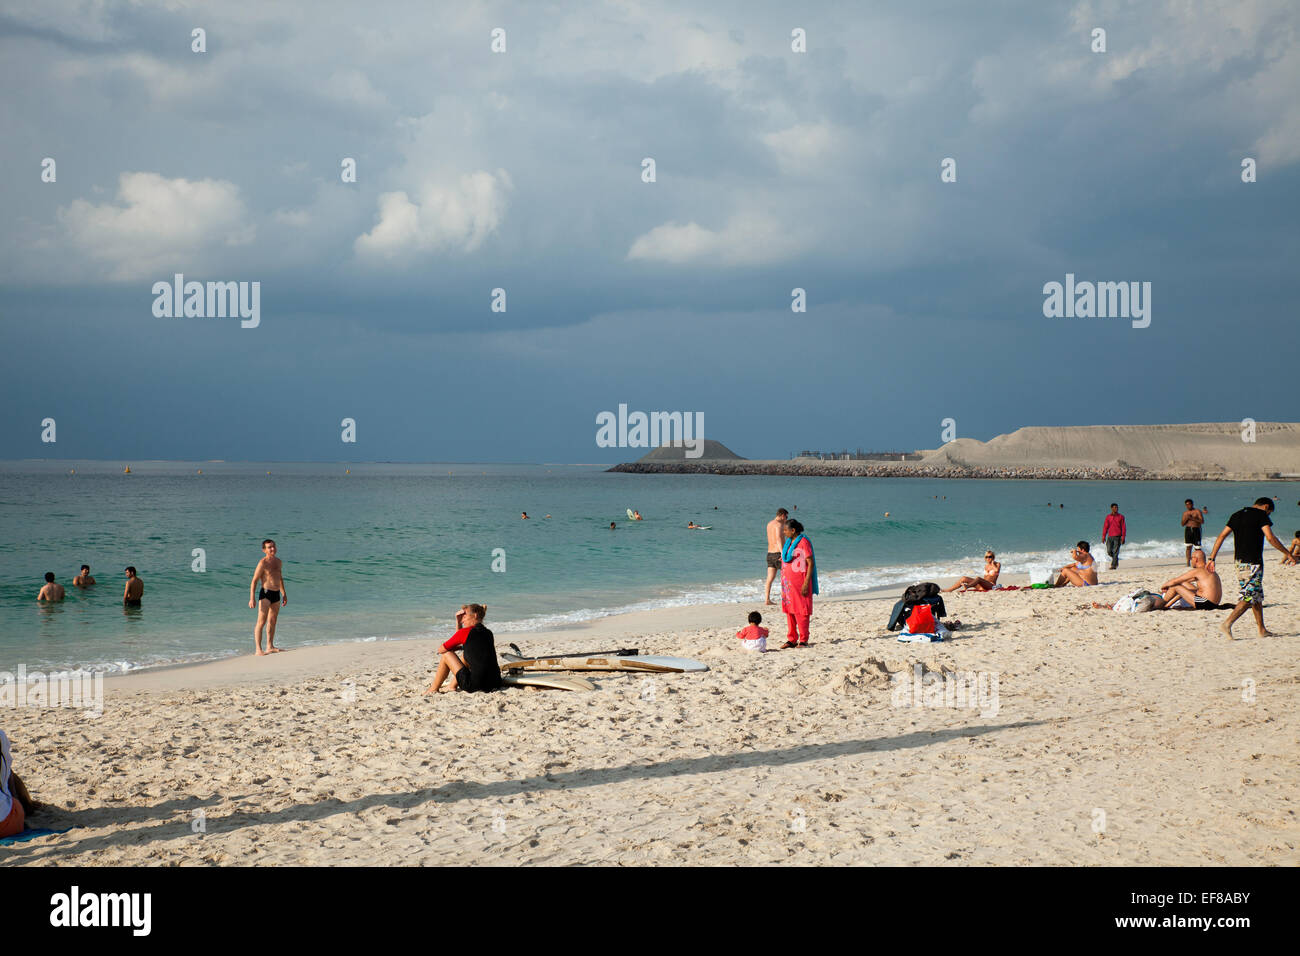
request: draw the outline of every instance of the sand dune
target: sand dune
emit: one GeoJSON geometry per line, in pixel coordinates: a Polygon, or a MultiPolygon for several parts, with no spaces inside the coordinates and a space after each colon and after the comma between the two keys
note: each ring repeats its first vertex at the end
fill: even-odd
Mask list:
{"type": "Polygon", "coordinates": [[[971,467],[1115,467],[1128,465],[1159,474],[1171,473],[1182,477],[1198,472],[1228,477],[1261,478],[1280,473],[1300,474],[1300,423],[1256,423],[1253,442],[1243,441],[1243,428],[1240,422],[1173,425],[1058,427],[1027,427],[983,442],[973,439],[958,439],[935,450],[924,451],[923,463],[928,466],[946,463],[971,467]]]}

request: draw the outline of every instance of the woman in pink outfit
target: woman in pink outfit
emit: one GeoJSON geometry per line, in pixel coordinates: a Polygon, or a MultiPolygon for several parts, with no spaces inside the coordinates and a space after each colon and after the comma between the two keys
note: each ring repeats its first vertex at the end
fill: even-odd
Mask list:
{"type": "Polygon", "coordinates": [[[790,518],[785,524],[784,532],[786,539],[782,552],[782,586],[781,607],[787,618],[788,626],[787,641],[782,648],[808,647],[810,619],[814,594],[818,593],[815,557],[811,544],[803,534],[803,525],[798,521],[790,518]]]}

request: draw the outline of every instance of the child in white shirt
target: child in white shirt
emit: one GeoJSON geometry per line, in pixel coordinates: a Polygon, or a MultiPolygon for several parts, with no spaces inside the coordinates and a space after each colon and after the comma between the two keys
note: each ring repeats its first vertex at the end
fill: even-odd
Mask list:
{"type": "Polygon", "coordinates": [[[755,611],[748,615],[748,626],[737,632],[736,636],[741,642],[742,649],[762,652],[766,651],[766,640],[769,633],[768,629],[759,626],[762,619],[761,614],[755,611]]]}

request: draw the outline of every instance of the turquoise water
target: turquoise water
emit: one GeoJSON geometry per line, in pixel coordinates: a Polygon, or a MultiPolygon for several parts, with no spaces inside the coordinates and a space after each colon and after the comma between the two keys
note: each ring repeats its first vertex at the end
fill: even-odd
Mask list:
{"type": "Polygon", "coordinates": [[[754,603],[764,574],[764,524],[780,505],[794,510],[817,550],[823,595],[978,570],[985,547],[999,551],[1007,575],[1065,560],[1065,549],[1080,537],[1097,542],[1106,505],[1118,500],[1131,532],[1124,557],[1182,555],[1180,516],[1187,495],[1210,507],[1210,541],[1231,512],[1261,494],[1280,496],[1273,522],[1288,537],[1300,524],[1300,483],[1063,482],[631,475],[582,466],[130,462],[133,474],[122,475],[123,462],[0,462],[0,669],[95,667],[118,669],[249,652],[254,614],[247,606],[249,583],[264,536],[277,539],[290,602],[281,614],[277,642],[283,645],[447,634],[455,608],[470,600],[490,605],[488,623],[499,633],[556,626],[622,610],[730,601],[754,603]],[[122,568],[135,565],[147,589],[141,610],[122,609],[122,568]],[[40,607],[35,600],[45,571],[53,571],[70,595],[60,606],[40,607]],[[98,587],[79,593],[70,582],[81,563],[90,563],[98,587]],[[497,547],[505,550],[505,573],[490,570],[497,547]],[[206,571],[192,571],[196,547],[205,551],[206,571]],[[714,526],[712,531],[686,531],[690,519],[714,526]],[[627,522],[627,507],[640,509],[644,522],[627,522]]]}

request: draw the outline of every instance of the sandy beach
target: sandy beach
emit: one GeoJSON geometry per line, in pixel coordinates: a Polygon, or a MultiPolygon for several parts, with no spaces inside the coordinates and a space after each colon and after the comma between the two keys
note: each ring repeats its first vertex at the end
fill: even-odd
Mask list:
{"type": "MultiPolygon", "coordinates": [[[[948,613],[965,624],[943,645],[900,644],[884,627],[895,591],[819,602],[809,650],[745,653],[732,636],[756,604],[674,609],[609,618],[580,629],[498,637],[531,651],[604,650],[621,646],[698,658],[712,668],[704,674],[594,675],[594,694],[510,689],[491,694],[420,696],[432,673],[432,641],[337,644],[107,679],[103,714],[18,707],[3,712],[17,768],[45,809],[30,824],[71,831],[0,849],[0,864],[118,865],[181,864],[896,864],[1246,865],[1300,863],[1298,815],[1300,572],[1269,559],[1266,574],[1266,621],[1277,636],[1260,639],[1248,614],[1228,642],[1216,631],[1226,612],[1122,614],[1079,606],[1157,584],[1181,570],[1181,563],[1124,562],[1095,588],[947,595],[948,613]],[[918,662],[927,672],[978,676],[997,693],[973,707],[910,699],[918,662]]],[[[785,633],[778,613],[770,613],[773,636],[785,633]]]]}

